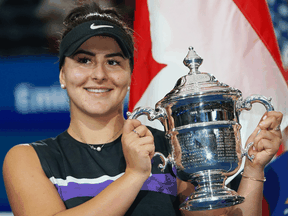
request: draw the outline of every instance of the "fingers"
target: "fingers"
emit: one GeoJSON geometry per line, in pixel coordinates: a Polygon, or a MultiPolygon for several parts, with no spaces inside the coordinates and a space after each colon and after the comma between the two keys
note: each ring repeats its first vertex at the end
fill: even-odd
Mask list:
{"type": "Polygon", "coordinates": [[[137,141],[132,142],[127,144],[127,147],[128,145],[129,149],[132,149],[136,151],[139,150],[143,151],[142,150],[146,151],[145,150],[149,151],[149,153],[154,154],[155,147],[154,142],[154,141],[153,137],[147,136],[146,137],[138,138],[137,141]]]}
{"type": "Polygon", "coordinates": [[[147,136],[153,136],[149,129],[144,125],[142,125],[140,121],[135,119],[129,119],[128,121],[127,119],[124,125],[123,131],[123,135],[124,133],[130,136],[137,137],[141,138],[147,136]]]}
{"type": "Polygon", "coordinates": [[[147,136],[152,136],[152,134],[149,129],[145,126],[143,125],[141,125],[139,126],[134,129],[133,130],[134,134],[138,135],[140,138],[147,136]]]}
{"type": "Polygon", "coordinates": [[[283,117],[282,113],[274,111],[269,112],[264,114],[260,122],[246,143],[254,142],[253,147],[249,149],[249,154],[255,156],[253,163],[248,161],[246,164],[248,166],[252,166],[255,170],[255,168],[263,170],[266,165],[273,157],[277,152],[281,144],[281,138],[282,138],[280,129],[278,129],[283,117]]]}
{"type": "Polygon", "coordinates": [[[277,136],[271,132],[266,130],[262,130],[255,138],[254,143],[254,147],[256,151],[260,152],[260,151],[269,149],[276,153],[281,143],[281,137],[277,136]]]}
{"type": "Polygon", "coordinates": [[[122,139],[122,143],[123,153],[125,158],[126,164],[126,170],[129,170],[129,173],[133,172],[146,178],[148,178],[151,172],[151,159],[153,158],[155,151],[154,138],[152,134],[148,128],[139,121],[135,119],[130,119],[125,122],[123,132],[122,139]]]}
{"type": "Polygon", "coordinates": [[[148,146],[146,150],[149,150],[149,155],[152,155],[151,159],[153,157],[155,148],[154,143],[154,137],[149,129],[144,125],[142,125],[140,121],[135,119],[131,119],[126,121],[124,125],[125,129],[123,129],[123,144],[128,147],[131,148],[137,148],[141,147],[142,151],[146,149],[141,146],[146,145],[148,146]]]}
{"type": "Polygon", "coordinates": [[[272,111],[269,112],[264,114],[259,124],[259,126],[261,129],[262,130],[273,130],[278,133],[280,132],[280,127],[279,129],[283,116],[284,115],[280,112],[272,111]]]}
{"type": "Polygon", "coordinates": [[[137,127],[141,125],[141,122],[139,120],[135,119],[128,119],[127,121],[126,119],[123,129],[123,134],[129,134],[131,132],[137,127]]]}
{"type": "Polygon", "coordinates": [[[150,137],[144,137],[142,138],[141,138],[138,144],[141,147],[139,148],[138,146],[138,150],[140,153],[140,151],[144,154],[148,154],[149,158],[150,156],[150,160],[152,159],[155,153],[155,150],[154,139],[150,137]]]}

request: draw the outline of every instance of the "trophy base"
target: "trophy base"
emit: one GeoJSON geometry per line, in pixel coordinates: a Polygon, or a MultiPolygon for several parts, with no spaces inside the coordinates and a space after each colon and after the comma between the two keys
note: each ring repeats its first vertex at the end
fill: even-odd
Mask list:
{"type": "Polygon", "coordinates": [[[207,194],[207,192],[195,192],[193,193],[180,205],[180,209],[184,210],[193,211],[210,210],[228,207],[238,204],[239,204],[243,202],[245,198],[241,196],[239,196],[236,192],[231,190],[228,188],[224,187],[222,190],[217,190],[212,192],[214,193],[207,194]]]}
{"type": "Polygon", "coordinates": [[[222,174],[221,170],[206,170],[194,174],[192,180],[197,182],[198,186],[196,187],[194,192],[180,205],[180,209],[184,210],[193,211],[210,210],[228,207],[239,204],[243,202],[245,198],[239,195],[235,191],[230,189],[224,185],[224,178],[225,178],[222,174]]]}

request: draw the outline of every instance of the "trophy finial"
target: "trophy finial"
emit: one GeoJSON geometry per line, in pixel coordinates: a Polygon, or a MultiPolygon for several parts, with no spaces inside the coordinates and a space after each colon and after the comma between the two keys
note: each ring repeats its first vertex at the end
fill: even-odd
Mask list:
{"type": "Polygon", "coordinates": [[[183,61],[184,65],[188,67],[190,70],[189,75],[194,74],[201,73],[198,70],[199,67],[202,63],[203,59],[197,54],[192,46],[191,46],[187,49],[189,49],[188,53],[184,60],[183,61]]]}

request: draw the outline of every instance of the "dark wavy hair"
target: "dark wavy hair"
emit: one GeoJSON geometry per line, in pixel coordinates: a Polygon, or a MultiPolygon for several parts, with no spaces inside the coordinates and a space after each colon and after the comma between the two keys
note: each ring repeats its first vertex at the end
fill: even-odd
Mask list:
{"type": "MultiPolygon", "coordinates": [[[[97,3],[93,2],[89,2],[91,3],[85,3],[71,10],[64,20],[63,25],[64,23],[64,28],[59,41],[59,45],[64,37],[74,28],[80,24],[81,24],[88,21],[99,20],[105,20],[110,22],[118,26],[123,29],[127,36],[128,40],[129,47],[134,51],[134,46],[133,31],[122,19],[121,15],[117,12],[115,8],[104,8],[100,7],[97,3]]],[[[133,55],[129,60],[131,71],[133,70],[133,55]]]]}

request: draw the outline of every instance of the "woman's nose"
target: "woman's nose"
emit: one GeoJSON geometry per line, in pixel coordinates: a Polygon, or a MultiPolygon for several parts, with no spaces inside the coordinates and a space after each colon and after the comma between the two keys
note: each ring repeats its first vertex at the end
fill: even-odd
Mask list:
{"type": "Polygon", "coordinates": [[[100,64],[97,64],[95,68],[93,68],[92,77],[92,79],[100,81],[100,80],[104,80],[107,79],[107,75],[106,71],[107,72],[104,65],[100,64]]]}

